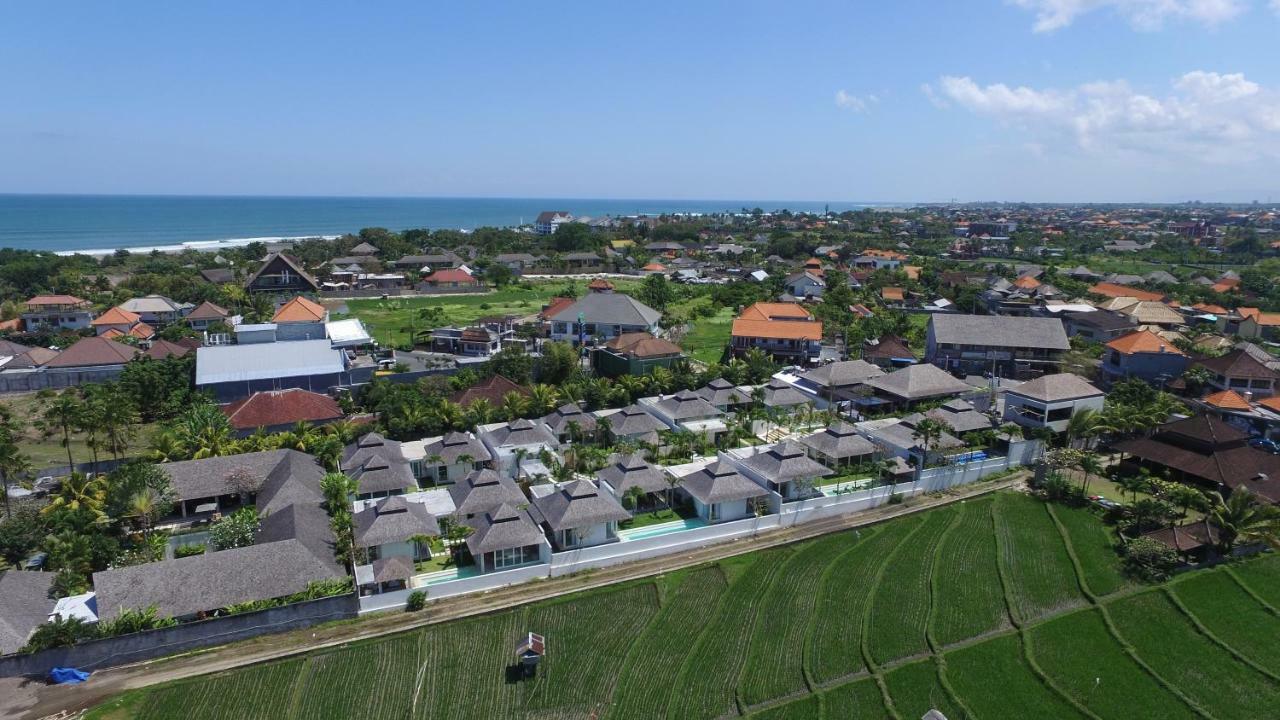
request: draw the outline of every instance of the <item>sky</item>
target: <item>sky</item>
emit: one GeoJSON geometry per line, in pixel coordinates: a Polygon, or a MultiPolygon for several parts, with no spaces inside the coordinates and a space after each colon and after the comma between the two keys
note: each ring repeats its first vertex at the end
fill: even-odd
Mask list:
{"type": "Polygon", "coordinates": [[[5,3],[0,10],[0,193],[64,193],[625,198],[919,202],[947,201],[1146,202],[1280,200],[1280,0],[1024,0],[784,2],[393,2],[48,2],[5,3]]]}

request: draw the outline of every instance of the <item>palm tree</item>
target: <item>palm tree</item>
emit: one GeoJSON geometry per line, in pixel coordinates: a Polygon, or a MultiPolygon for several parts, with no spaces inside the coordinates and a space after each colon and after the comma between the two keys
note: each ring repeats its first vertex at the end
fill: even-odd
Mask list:
{"type": "Polygon", "coordinates": [[[321,480],[321,488],[326,508],[331,515],[338,511],[346,508],[350,497],[355,494],[356,489],[354,481],[343,473],[337,472],[331,472],[324,475],[321,480]]]}
{"type": "Polygon", "coordinates": [[[173,429],[177,440],[184,448],[188,456],[193,459],[201,459],[229,454],[236,448],[231,427],[226,415],[215,404],[204,402],[192,406],[176,419],[173,429]]]}
{"type": "Polygon", "coordinates": [[[1122,491],[1131,493],[1132,501],[1137,503],[1137,493],[1147,491],[1150,486],[1150,479],[1141,475],[1126,475],[1116,479],[1116,484],[1122,491]]]}
{"type": "Polygon", "coordinates": [[[467,423],[473,426],[478,426],[494,422],[495,416],[495,411],[491,403],[487,399],[481,398],[474,401],[466,408],[467,423]]]}
{"type": "Polygon", "coordinates": [[[529,399],[521,393],[514,391],[510,391],[503,396],[502,403],[502,408],[503,414],[508,421],[516,420],[524,416],[529,409],[529,399]]]}
{"type": "Polygon", "coordinates": [[[6,512],[6,516],[11,516],[10,501],[8,488],[9,484],[9,478],[30,471],[30,465],[28,458],[22,451],[19,442],[19,437],[21,433],[21,425],[13,416],[7,406],[0,404],[0,490],[3,494],[6,512]]]}
{"type": "Polygon", "coordinates": [[[1239,542],[1249,544],[1263,542],[1275,548],[1280,546],[1280,507],[1258,502],[1247,488],[1239,487],[1225,501],[1219,492],[1210,497],[1213,505],[1208,516],[1219,529],[1223,553],[1230,553],[1239,542]]]}
{"type": "Polygon", "coordinates": [[[71,432],[77,427],[80,416],[80,403],[73,393],[69,390],[58,395],[44,410],[41,416],[41,426],[46,437],[50,437],[55,434],[61,433],[60,443],[67,453],[68,465],[73,468],[75,464],[71,452],[71,432]]]}
{"type": "Polygon", "coordinates": [[[98,475],[98,451],[102,444],[101,439],[103,408],[104,404],[101,391],[95,386],[88,386],[94,390],[87,390],[81,399],[75,421],[75,429],[84,435],[87,447],[91,450],[91,471],[93,475],[98,475]]]}
{"type": "Polygon", "coordinates": [[[116,385],[112,392],[107,396],[99,409],[102,434],[107,448],[117,461],[128,452],[129,447],[135,437],[139,416],[137,409],[132,400],[116,385]]]}
{"type": "Polygon", "coordinates": [[[1081,489],[1082,494],[1087,496],[1090,476],[1099,474],[1104,470],[1100,460],[1095,454],[1086,452],[1082,454],[1079,460],[1078,466],[1083,474],[1083,479],[1081,489]]]}
{"type": "Polygon", "coordinates": [[[530,395],[528,399],[530,412],[536,416],[543,416],[554,410],[559,398],[559,393],[556,387],[545,384],[534,384],[530,389],[530,395]]]}
{"type": "Polygon", "coordinates": [[[921,420],[917,423],[913,432],[913,438],[920,441],[924,451],[924,460],[923,464],[926,468],[929,465],[930,453],[933,447],[933,443],[937,440],[941,438],[944,428],[940,422],[931,418],[926,418],[921,420]]]}
{"type": "Polygon", "coordinates": [[[1090,408],[1082,408],[1075,412],[1069,420],[1065,433],[1070,447],[1076,447],[1077,441],[1084,440],[1083,446],[1086,450],[1099,418],[1097,411],[1090,408]]]}
{"type": "Polygon", "coordinates": [[[107,488],[105,480],[99,476],[91,478],[78,472],[73,472],[61,482],[50,503],[40,511],[47,514],[63,509],[73,512],[84,512],[94,521],[105,519],[104,505],[107,497],[107,488]]]}

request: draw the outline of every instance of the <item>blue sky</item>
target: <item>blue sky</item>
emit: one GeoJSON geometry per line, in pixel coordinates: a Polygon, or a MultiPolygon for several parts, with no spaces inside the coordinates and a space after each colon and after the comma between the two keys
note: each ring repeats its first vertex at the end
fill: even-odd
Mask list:
{"type": "Polygon", "coordinates": [[[1280,0],[1000,0],[859,2],[433,3],[7,2],[0,15],[0,192],[787,199],[896,201],[979,200],[1076,201],[1280,200],[1280,0]]]}

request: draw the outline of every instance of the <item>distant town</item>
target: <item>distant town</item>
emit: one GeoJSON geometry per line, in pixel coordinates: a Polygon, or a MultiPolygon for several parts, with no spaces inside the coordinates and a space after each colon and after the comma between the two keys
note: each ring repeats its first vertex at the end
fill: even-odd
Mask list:
{"type": "Polygon", "coordinates": [[[0,249],[0,555],[0,676],[48,671],[53,663],[108,667],[267,632],[236,619],[257,612],[288,629],[506,591],[537,595],[537,582],[743,544],[792,528],[842,528],[896,508],[939,506],[994,489],[1018,488],[1047,502],[1092,509],[1089,523],[1131,583],[1160,583],[1177,573],[1261,552],[1280,535],[1280,210],[1262,205],[1094,206],[1088,205],[931,205],[822,214],[754,209],[711,215],[580,217],[571,208],[547,210],[526,227],[449,231],[365,229],[346,236],[195,251],[87,256],[0,249]],[[124,645],[136,633],[167,633],[165,642],[124,645]]]}

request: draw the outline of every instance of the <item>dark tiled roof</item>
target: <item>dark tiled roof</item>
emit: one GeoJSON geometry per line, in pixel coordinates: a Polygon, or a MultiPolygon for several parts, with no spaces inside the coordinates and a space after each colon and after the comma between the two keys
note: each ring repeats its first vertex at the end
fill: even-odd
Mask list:
{"type": "Polygon", "coordinates": [[[1219,357],[1200,360],[1196,364],[1209,370],[1214,373],[1228,377],[1239,378],[1272,380],[1280,378],[1280,374],[1270,368],[1242,349],[1235,349],[1219,357]]]}
{"type": "Polygon", "coordinates": [[[495,408],[500,407],[507,393],[514,392],[526,397],[530,396],[530,390],[500,375],[495,375],[462,391],[456,393],[451,397],[452,401],[465,407],[480,399],[485,399],[495,408]]]}
{"type": "Polygon", "coordinates": [[[313,422],[338,419],[344,416],[337,402],[329,396],[295,388],[283,390],[258,392],[245,399],[223,406],[222,409],[235,429],[249,429],[290,424],[302,421],[313,422]]]}
{"type": "Polygon", "coordinates": [[[799,439],[800,443],[830,458],[839,459],[873,454],[876,448],[870,441],[857,433],[853,425],[841,420],[837,420],[823,430],[799,439]]]}
{"type": "Polygon", "coordinates": [[[138,355],[140,351],[134,347],[99,336],[82,338],[64,350],[51,360],[45,363],[45,367],[54,368],[86,367],[124,364],[138,355]]]}
{"type": "Polygon", "coordinates": [[[497,428],[489,433],[496,446],[520,446],[541,444],[551,447],[557,447],[558,443],[556,439],[544,425],[527,419],[518,419],[509,422],[505,425],[497,428]]]}
{"type": "Polygon", "coordinates": [[[657,407],[670,418],[674,420],[681,420],[689,418],[699,418],[717,416],[722,414],[716,407],[694,392],[683,390],[657,403],[657,407]]]}
{"type": "Polygon", "coordinates": [[[560,434],[568,432],[568,426],[571,422],[577,424],[580,432],[589,433],[596,431],[597,419],[593,414],[585,413],[576,403],[570,403],[560,407],[554,412],[541,418],[541,422],[545,423],[553,433],[560,434]]]}
{"type": "Polygon", "coordinates": [[[797,442],[784,441],[774,445],[764,452],[758,453],[744,460],[743,465],[752,469],[768,480],[775,482],[782,482],[831,475],[832,471],[820,464],[808,458],[805,448],[797,442]]]}
{"type": "Polygon", "coordinates": [[[462,455],[469,455],[473,462],[480,463],[490,461],[491,455],[483,443],[476,438],[466,433],[458,432],[450,432],[439,440],[424,447],[425,458],[429,459],[438,454],[444,464],[454,464],[462,455]]]}

